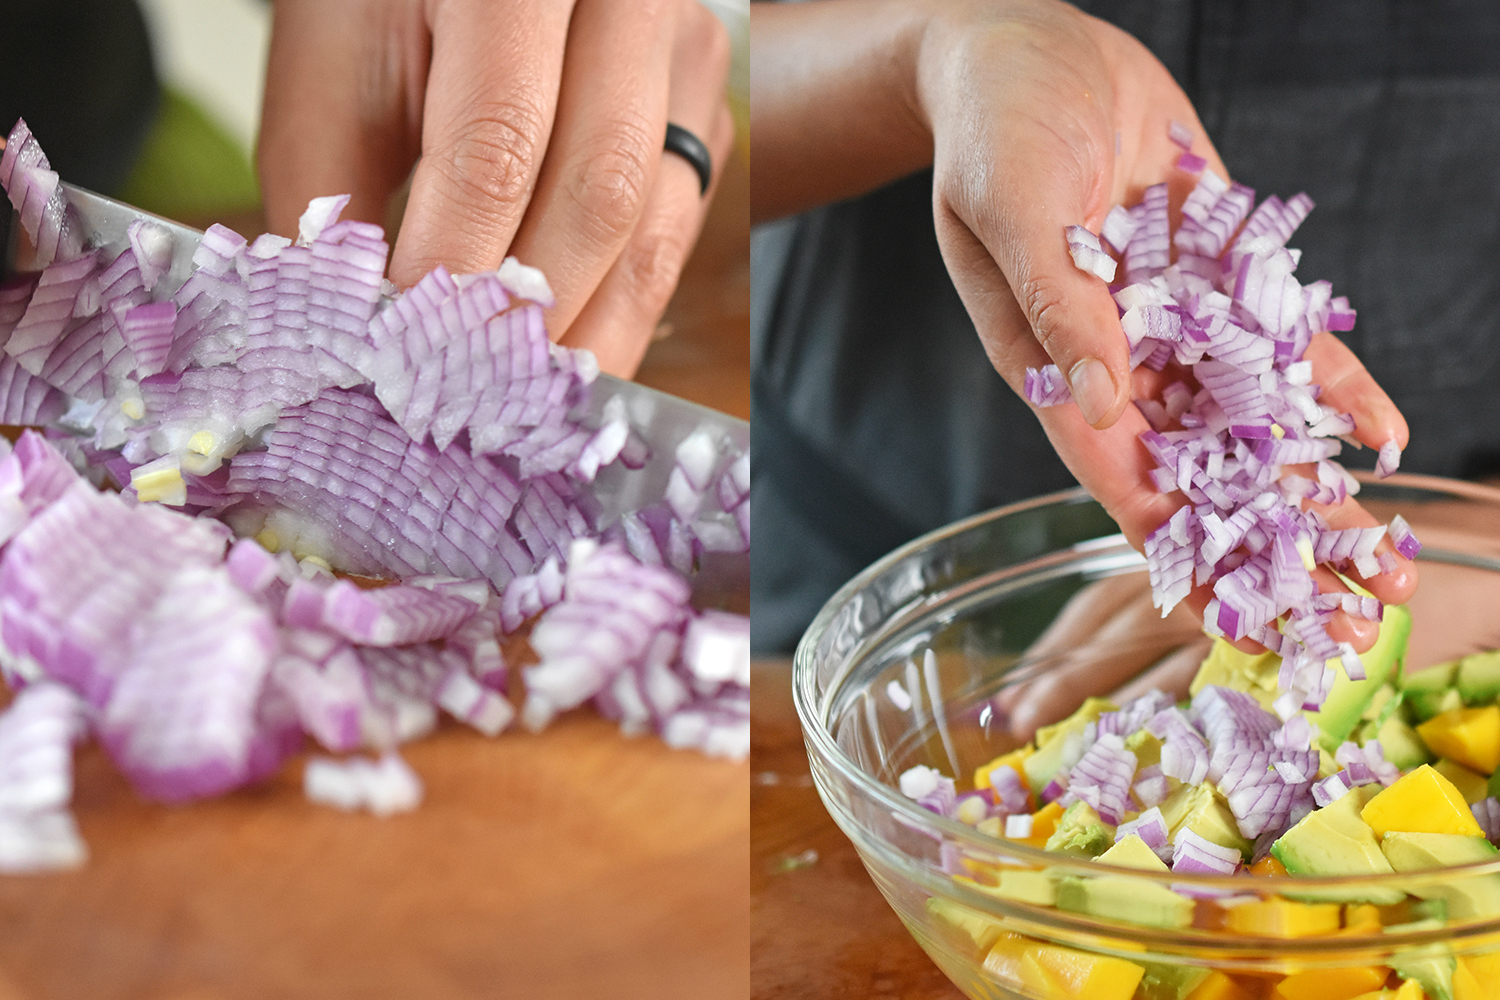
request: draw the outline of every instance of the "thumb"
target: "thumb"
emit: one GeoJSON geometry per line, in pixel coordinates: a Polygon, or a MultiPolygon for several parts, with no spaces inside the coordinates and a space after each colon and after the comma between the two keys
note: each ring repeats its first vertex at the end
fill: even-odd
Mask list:
{"type": "Polygon", "coordinates": [[[1120,326],[1118,309],[1100,277],[1080,270],[1070,257],[1065,232],[1067,225],[1086,224],[1097,231],[1107,197],[1107,165],[1090,167],[1069,149],[1045,148],[1022,152],[1019,143],[1011,143],[988,176],[1004,179],[995,185],[956,185],[950,197],[940,185],[935,192],[935,219],[946,262],[994,366],[1019,393],[1023,390],[1025,369],[1054,362],[1062,372],[1087,423],[1097,428],[1111,427],[1130,400],[1130,380],[1127,343],[1120,326]],[[1061,169],[1038,169],[1037,164],[1057,164],[1061,169]],[[1014,322],[1018,306],[1025,325],[1014,322]]]}

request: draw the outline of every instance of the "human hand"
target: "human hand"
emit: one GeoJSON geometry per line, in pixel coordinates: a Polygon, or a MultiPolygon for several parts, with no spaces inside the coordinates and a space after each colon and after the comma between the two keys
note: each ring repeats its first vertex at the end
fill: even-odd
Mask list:
{"type": "Polygon", "coordinates": [[[724,94],[730,56],[727,34],[714,16],[694,0],[277,0],[258,158],[268,223],[273,231],[291,234],[310,197],[349,192],[348,217],[383,223],[392,194],[410,177],[411,187],[388,269],[392,282],[407,287],[440,262],[456,273],[493,269],[509,254],[544,271],[558,300],[548,319],[554,340],[595,351],[603,370],[628,378],[638,366],[707,214],[708,201],[690,164],[662,150],[668,120],[702,138],[719,170],[730,151],[734,129],[724,94]]]}
{"type": "MultiPolygon", "coordinates": [[[[1180,151],[1169,138],[1169,124],[1177,120],[1195,132],[1195,149],[1222,178],[1229,174],[1206,138],[1191,104],[1159,62],[1129,35],[1063,4],[1041,0],[1011,3],[976,1],[935,7],[916,51],[917,102],[933,137],[935,222],[943,256],[992,364],[1019,394],[1026,369],[1053,362],[1067,375],[1077,404],[1042,409],[1038,415],[1060,455],[1136,546],[1186,501],[1179,493],[1161,494],[1149,477],[1153,462],[1137,439],[1149,426],[1129,400],[1151,394],[1179,374],[1131,373],[1116,306],[1103,282],[1073,266],[1062,234],[1066,224],[1082,224],[1097,232],[1110,206],[1138,202],[1145,187],[1168,176],[1174,217],[1196,178],[1172,167],[1180,151]]],[[[1326,332],[1307,351],[1323,403],[1356,416],[1356,437],[1369,446],[1408,440],[1404,419],[1350,351],[1326,332]]],[[[1416,587],[1415,567],[1398,557],[1398,570],[1361,582],[1382,601],[1402,603],[1416,587]]],[[[1379,625],[1338,614],[1328,627],[1329,635],[1364,651],[1373,643],[1379,625]]],[[[1321,511],[1336,529],[1377,523],[1354,501],[1321,511]]],[[[1332,572],[1314,574],[1323,591],[1346,589],[1332,572]]],[[[1187,601],[1200,615],[1211,594],[1200,586],[1187,601]]]]}
{"type": "Polygon", "coordinates": [[[1153,606],[1148,582],[1144,573],[1128,573],[1092,581],[1077,591],[1039,637],[1025,651],[1023,663],[1017,669],[1018,679],[1002,688],[989,702],[1001,722],[1018,741],[1031,740],[1039,727],[1053,723],[1071,714],[1085,697],[1100,696],[1121,705],[1156,688],[1181,699],[1187,698],[1189,685],[1212,644],[1186,605],[1180,605],[1164,619],[1153,606]]]}

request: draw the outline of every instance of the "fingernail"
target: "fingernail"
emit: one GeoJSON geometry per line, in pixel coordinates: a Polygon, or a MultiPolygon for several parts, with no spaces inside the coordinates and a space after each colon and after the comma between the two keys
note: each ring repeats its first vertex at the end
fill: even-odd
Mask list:
{"type": "Polygon", "coordinates": [[[1107,367],[1097,358],[1086,358],[1074,364],[1068,376],[1071,392],[1087,422],[1094,426],[1103,419],[1116,400],[1116,389],[1107,367]]]}

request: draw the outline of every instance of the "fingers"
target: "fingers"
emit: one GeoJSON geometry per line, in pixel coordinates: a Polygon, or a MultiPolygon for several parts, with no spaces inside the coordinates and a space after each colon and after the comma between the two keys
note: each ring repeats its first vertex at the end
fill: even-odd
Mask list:
{"type": "Polygon", "coordinates": [[[1406,421],[1394,403],[1345,344],[1326,331],[1313,337],[1303,357],[1312,363],[1315,380],[1322,388],[1319,402],[1352,415],[1355,421],[1354,437],[1365,445],[1377,448],[1393,438],[1403,449],[1410,439],[1406,421]]]}
{"type": "Polygon", "coordinates": [[[650,197],[663,150],[675,36],[679,12],[687,10],[680,0],[637,0],[628,4],[609,0],[579,0],[568,34],[569,55],[564,67],[557,118],[535,191],[510,252],[545,271],[559,302],[549,315],[549,326],[560,332],[572,323],[628,242],[650,197]]]}
{"type": "Polygon", "coordinates": [[[295,236],[298,218],[314,196],[347,193],[352,197],[344,216],[383,224],[388,198],[408,174],[419,149],[421,99],[427,74],[427,35],[420,4],[394,0],[279,0],[275,7],[257,158],[267,221],[272,232],[295,236]]]}
{"type": "MultiPolygon", "coordinates": [[[[655,167],[646,203],[627,241],[561,339],[566,346],[593,350],[603,370],[622,377],[632,376],[669,301],[707,215],[714,188],[704,193],[697,173],[682,157],[662,152],[658,136],[655,167]]],[[[695,0],[688,0],[672,49],[671,82],[666,118],[700,137],[711,152],[715,185],[733,146],[734,125],[724,96],[730,57],[728,35],[716,18],[695,0]]]]}
{"type": "MultiPolygon", "coordinates": [[[[1006,184],[1001,191],[980,193],[974,198],[937,195],[936,216],[939,239],[947,264],[993,364],[1019,392],[1026,368],[1053,362],[1063,371],[1086,423],[1100,428],[1112,425],[1129,402],[1130,386],[1126,340],[1120,328],[1117,310],[1104,283],[1074,266],[1066,246],[1065,226],[1078,223],[1088,214],[1087,198],[1094,180],[1083,175],[1090,167],[1076,162],[1053,173],[1030,169],[1013,148],[996,163],[997,176],[1030,176],[1027,185],[1006,184]],[[1024,324],[1018,327],[1006,321],[1006,299],[1018,303],[1024,324]]],[[[1066,163],[1075,151],[1059,147],[1031,150],[1032,163],[1066,163]]],[[[1031,144],[1052,146],[1045,138],[1031,144]]]]}
{"type": "Polygon", "coordinates": [[[433,49],[423,110],[421,157],[415,169],[401,230],[392,254],[390,277],[398,286],[408,287],[440,262],[458,274],[497,268],[515,236],[536,185],[554,122],[572,9],[572,0],[516,0],[502,5],[482,0],[435,0],[428,4],[433,49]]]}

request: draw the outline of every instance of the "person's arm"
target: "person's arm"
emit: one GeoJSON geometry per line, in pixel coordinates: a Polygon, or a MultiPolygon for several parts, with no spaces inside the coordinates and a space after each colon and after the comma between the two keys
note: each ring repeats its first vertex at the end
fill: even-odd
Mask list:
{"type": "MultiPolygon", "coordinates": [[[[758,216],[767,217],[860,193],[931,163],[934,221],[943,258],[993,366],[1019,394],[1028,368],[1055,362],[1067,377],[1077,404],[1038,409],[1038,416],[1064,462],[1114,517],[1136,547],[1185,500],[1178,494],[1161,494],[1150,479],[1151,460],[1136,439],[1148,426],[1130,398],[1150,391],[1152,372],[1132,373],[1115,303],[1102,281],[1075,268],[1067,251],[1063,227],[1079,223],[1097,232],[1112,205],[1136,203],[1147,186],[1170,176],[1174,205],[1181,205],[1193,178],[1171,168],[1180,151],[1168,136],[1174,120],[1194,131],[1194,148],[1221,177],[1229,177],[1187,98],[1161,64],[1132,36],[1057,0],[820,0],[808,3],[757,7],[752,15],[754,192],[758,216]]],[[[1405,420],[1355,357],[1329,334],[1321,334],[1309,351],[1326,404],[1355,414],[1358,439],[1371,446],[1408,440],[1405,420]]],[[[1415,588],[1415,568],[1403,559],[1398,571],[1368,582],[1372,591],[1385,601],[1403,602],[1415,588]]],[[[1373,624],[1341,620],[1329,632],[1367,649],[1376,634],[1373,624]]],[[[1336,528],[1374,521],[1352,501],[1329,515],[1336,528]]],[[[1201,611],[1210,594],[1199,587],[1189,601],[1201,611]]],[[[1341,586],[1327,573],[1319,582],[1328,590],[1341,586]]]]}
{"type": "Polygon", "coordinates": [[[568,345],[594,349],[604,370],[628,376],[638,364],[706,215],[708,201],[691,166],[662,150],[669,120],[700,136],[720,168],[732,145],[733,127],[724,95],[730,52],[726,31],[697,0],[277,0],[258,157],[268,222],[275,232],[294,233],[299,215],[313,196],[350,192],[349,217],[384,223],[387,202],[409,173],[412,185],[388,272],[398,286],[409,286],[438,263],[457,273],[493,269],[509,254],[544,270],[557,297],[548,327],[568,345]]]}

